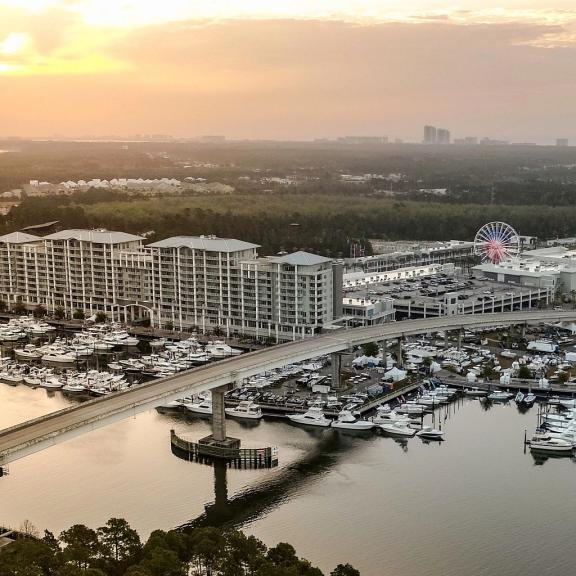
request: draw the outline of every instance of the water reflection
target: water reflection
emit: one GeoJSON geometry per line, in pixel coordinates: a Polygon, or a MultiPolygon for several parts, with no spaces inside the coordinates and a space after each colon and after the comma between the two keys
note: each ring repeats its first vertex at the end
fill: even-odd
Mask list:
{"type": "Polygon", "coordinates": [[[254,520],[289,499],[291,495],[299,492],[304,485],[329,472],[352,447],[351,443],[346,442],[340,433],[332,430],[323,430],[311,429],[307,431],[320,440],[304,457],[284,469],[277,475],[240,492],[233,499],[228,500],[227,473],[228,467],[225,462],[214,462],[214,502],[206,506],[204,514],[187,522],[183,527],[212,526],[236,527],[254,520]]]}

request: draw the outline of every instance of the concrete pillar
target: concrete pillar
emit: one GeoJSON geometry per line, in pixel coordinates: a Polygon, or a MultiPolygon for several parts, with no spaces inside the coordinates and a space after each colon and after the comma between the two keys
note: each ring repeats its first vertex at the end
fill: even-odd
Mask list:
{"type": "Polygon", "coordinates": [[[385,339],[381,341],[382,355],[382,365],[386,370],[387,368],[387,356],[388,352],[387,343],[387,339],[386,341],[385,339]]]}
{"type": "Polygon", "coordinates": [[[211,390],[212,400],[212,433],[214,440],[221,442],[226,439],[226,431],[225,408],[224,395],[228,388],[226,385],[219,387],[211,390]]]}
{"type": "Polygon", "coordinates": [[[341,354],[337,353],[332,353],[331,356],[332,381],[332,388],[338,391],[341,387],[341,368],[342,358],[341,354]]]}
{"type": "Polygon", "coordinates": [[[457,349],[460,350],[461,350],[462,344],[463,329],[461,327],[457,332],[457,349]]]}
{"type": "Polygon", "coordinates": [[[525,323],[524,322],[521,326],[521,337],[524,338],[526,337],[526,330],[527,324],[525,323]]]}
{"type": "Polygon", "coordinates": [[[404,366],[404,362],[402,350],[402,337],[399,337],[398,342],[398,349],[397,353],[398,357],[398,364],[401,368],[402,367],[404,366]]]}

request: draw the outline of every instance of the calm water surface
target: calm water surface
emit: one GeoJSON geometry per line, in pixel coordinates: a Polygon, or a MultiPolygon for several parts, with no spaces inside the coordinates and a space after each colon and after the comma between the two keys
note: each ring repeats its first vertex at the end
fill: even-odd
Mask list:
{"type": "MultiPolygon", "coordinates": [[[[197,439],[209,432],[209,422],[149,412],[83,436],[11,464],[9,476],[0,480],[0,524],[19,525],[26,517],[38,527],[59,531],[78,521],[96,527],[112,516],[125,517],[144,535],[156,528],[170,528],[190,521],[197,524],[217,522],[241,527],[271,545],[282,540],[291,542],[299,552],[328,573],[338,562],[351,562],[366,576],[573,575],[576,556],[573,533],[576,522],[576,465],[571,459],[552,459],[536,462],[522,447],[524,429],[535,427],[536,409],[521,415],[513,403],[485,410],[477,400],[465,400],[449,408],[444,424],[446,442],[427,444],[415,437],[404,443],[373,435],[358,437],[327,430],[308,431],[276,420],[248,426],[230,420],[229,434],[242,438],[245,446],[278,445],[282,464],[273,471],[222,470],[183,461],[170,452],[169,429],[197,439]]],[[[0,385],[0,428],[70,405],[60,393],[0,385]]]]}

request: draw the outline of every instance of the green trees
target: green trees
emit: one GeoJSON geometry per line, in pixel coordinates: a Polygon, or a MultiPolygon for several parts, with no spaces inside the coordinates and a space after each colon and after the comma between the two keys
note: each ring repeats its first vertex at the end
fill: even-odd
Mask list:
{"type": "MultiPolygon", "coordinates": [[[[198,528],[181,531],[154,531],[143,546],[138,535],[124,519],[112,518],[103,526],[95,530],[82,525],[75,525],[63,531],[58,539],[50,532],[46,531],[42,539],[29,537],[19,540],[3,549],[0,562],[0,576],[186,576],[191,573],[197,576],[323,576],[322,572],[308,561],[298,557],[295,550],[290,544],[281,543],[269,549],[258,539],[238,531],[225,531],[212,527],[198,528]]],[[[359,576],[359,572],[348,564],[340,564],[332,571],[331,576],[359,576]]]]}
{"type": "Polygon", "coordinates": [[[95,316],[95,322],[98,323],[105,323],[107,319],[107,317],[106,313],[102,311],[98,311],[95,316]]]}
{"type": "Polygon", "coordinates": [[[76,309],[73,313],[72,317],[76,320],[84,320],[85,318],[85,313],[84,311],[80,309],[76,309]]]}
{"type": "Polygon", "coordinates": [[[530,369],[529,369],[527,365],[524,364],[519,367],[518,374],[518,378],[525,379],[533,378],[532,377],[532,373],[530,369]]]}
{"type": "Polygon", "coordinates": [[[57,320],[61,320],[65,318],[65,311],[63,307],[61,306],[56,306],[54,310],[54,318],[57,320]]]}
{"type": "Polygon", "coordinates": [[[42,318],[46,316],[47,311],[44,305],[40,304],[39,304],[34,308],[33,312],[33,316],[38,319],[42,318]]]}
{"type": "Polygon", "coordinates": [[[374,342],[368,342],[370,343],[363,344],[362,347],[363,352],[365,356],[373,357],[377,356],[379,351],[378,344],[374,342]]]}

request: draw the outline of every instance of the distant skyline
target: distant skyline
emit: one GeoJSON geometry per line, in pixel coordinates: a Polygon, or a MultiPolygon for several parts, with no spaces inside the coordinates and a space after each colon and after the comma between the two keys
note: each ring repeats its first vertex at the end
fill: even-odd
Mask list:
{"type": "Polygon", "coordinates": [[[454,138],[473,136],[553,145],[558,137],[576,142],[576,10],[573,0],[355,0],[293,0],[285,3],[260,0],[162,0],[0,0],[0,131],[2,136],[41,137],[147,133],[191,137],[203,134],[224,134],[230,138],[305,139],[346,136],[385,136],[420,143],[424,124],[447,127],[454,138]]]}

